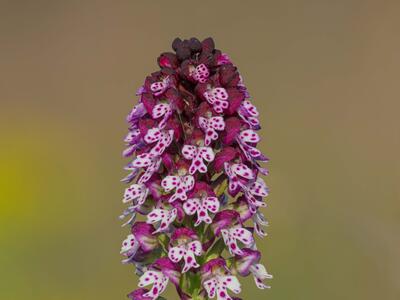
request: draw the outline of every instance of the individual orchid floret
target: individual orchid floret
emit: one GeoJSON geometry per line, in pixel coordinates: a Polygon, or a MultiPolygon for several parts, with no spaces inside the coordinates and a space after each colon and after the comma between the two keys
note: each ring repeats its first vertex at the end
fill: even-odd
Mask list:
{"type": "Polygon", "coordinates": [[[184,212],[188,215],[192,215],[197,214],[197,219],[194,226],[198,227],[197,226],[204,222],[208,224],[212,223],[212,220],[207,212],[215,213],[214,214],[218,212],[220,206],[220,202],[219,202],[217,197],[204,197],[202,198],[192,198],[187,200],[183,205],[184,212]]]}
{"type": "Polygon", "coordinates": [[[263,226],[268,226],[269,223],[268,222],[265,218],[264,214],[259,211],[257,211],[252,218],[253,220],[254,225],[254,229],[258,236],[263,237],[267,236],[267,234],[262,227],[263,226]]]}
{"type": "Polygon", "coordinates": [[[217,296],[217,300],[233,300],[228,293],[228,289],[229,290],[238,295],[241,291],[241,286],[239,281],[236,276],[231,275],[226,266],[225,260],[218,258],[210,261],[203,265],[202,270],[202,284],[207,293],[208,297],[211,299],[217,296]]]}
{"type": "Polygon", "coordinates": [[[153,128],[148,130],[147,134],[145,135],[144,139],[146,143],[151,144],[157,142],[157,144],[148,152],[154,156],[158,156],[162,154],[168,146],[172,143],[174,132],[173,130],[167,130],[169,131],[162,130],[158,128],[153,128]]]}
{"type": "Polygon", "coordinates": [[[251,247],[254,243],[254,240],[251,232],[247,229],[242,227],[240,219],[240,215],[237,211],[233,210],[224,210],[217,213],[214,218],[212,226],[215,234],[219,235],[221,232],[224,242],[228,248],[228,249],[231,254],[242,254],[241,248],[238,244],[238,241],[247,247],[251,247]]]}
{"type": "Polygon", "coordinates": [[[155,105],[152,112],[152,117],[156,119],[163,117],[163,118],[158,125],[159,128],[162,129],[165,127],[168,120],[173,113],[173,111],[170,104],[166,103],[160,103],[156,105],[155,105]]]}
{"type": "Polygon", "coordinates": [[[241,187],[243,183],[243,179],[248,180],[254,179],[255,177],[254,173],[253,172],[247,165],[240,163],[228,164],[230,163],[226,162],[224,164],[224,168],[229,180],[229,192],[233,194],[241,187]]]}
{"type": "Polygon", "coordinates": [[[162,159],[158,156],[151,153],[142,153],[144,154],[137,155],[136,159],[132,162],[130,166],[128,168],[133,171],[132,172],[129,176],[135,175],[138,173],[138,169],[141,168],[146,168],[146,169],[143,175],[139,178],[138,183],[144,183],[148,181],[155,172],[159,169],[161,162],[162,159]]]}
{"type": "Polygon", "coordinates": [[[205,134],[205,146],[209,146],[213,140],[217,140],[218,138],[218,134],[216,130],[221,131],[225,129],[225,123],[223,117],[219,116],[215,116],[217,117],[206,118],[202,117],[199,117],[199,124],[205,134]]]}
{"type": "Polygon", "coordinates": [[[152,252],[159,246],[156,235],[153,234],[154,228],[153,226],[144,222],[136,222],[132,227],[130,235],[123,241],[121,250],[121,254],[122,254],[128,258],[122,262],[126,263],[139,260],[145,255],[152,252]]]}
{"type": "Polygon", "coordinates": [[[264,182],[262,178],[258,177],[257,180],[250,182],[245,185],[242,185],[242,188],[244,195],[250,206],[250,211],[255,212],[258,207],[264,207],[266,206],[265,202],[262,201],[262,197],[264,197],[268,196],[269,192],[267,187],[264,182]]]}
{"type": "Polygon", "coordinates": [[[238,111],[238,115],[253,129],[258,129],[259,127],[259,122],[258,118],[259,114],[256,107],[249,101],[248,100],[244,100],[240,106],[238,111]]]}
{"type": "Polygon", "coordinates": [[[126,189],[124,194],[123,203],[134,202],[135,202],[133,206],[135,208],[138,206],[142,205],[145,201],[147,197],[149,191],[147,187],[143,184],[132,184],[131,186],[126,189]]]}
{"type": "Polygon", "coordinates": [[[138,242],[133,234],[131,234],[123,241],[121,251],[120,253],[128,257],[134,255],[138,249],[139,247],[139,242],[138,242]]]}
{"type": "Polygon", "coordinates": [[[252,273],[256,284],[259,289],[263,289],[270,288],[270,286],[264,284],[263,281],[266,279],[271,279],[274,277],[266,271],[265,266],[259,263],[261,255],[260,251],[248,249],[243,249],[243,254],[235,256],[234,263],[234,267],[236,272],[237,272],[242,276],[247,276],[252,273]]]}
{"type": "Polygon", "coordinates": [[[193,187],[195,182],[193,176],[191,175],[179,176],[175,176],[169,175],[164,178],[161,182],[161,186],[163,187],[166,192],[170,192],[171,190],[175,189],[175,193],[170,197],[169,202],[171,203],[178,199],[182,200],[183,201],[187,200],[187,196],[186,193],[190,191],[193,187]]]}
{"type": "Polygon", "coordinates": [[[215,156],[213,151],[212,148],[208,147],[203,147],[205,146],[198,147],[190,145],[184,145],[182,151],[183,156],[187,159],[192,161],[191,165],[189,169],[189,173],[193,175],[197,170],[201,173],[206,173],[207,171],[207,167],[204,162],[204,160],[208,162],[212,162],[214,160],[215,156]]]}
{"type": "Polygon", "coordinates": [[[259,135],[254,131],[250,129],[248,129],[241,132],[236,139],[240,148],[241,148],[244,154],[249,161],[250,161],[254,158],[255,159],[262,155],[260,151],[251,145],[257,143],[261,140],[260,139],[259,135]]]}
{"type": "Polygon", "coordinates": [[[211,88],[204,92],[203,95],[207,102],[211,104],[216,113],[223,113],[223,111],[229,107],[228,96],[228,94],[225,88],[221,87],[214,87],[216,88],[211,88]]]}
{"type": "Polygon", "coordinates": [[[201,83],[202,83],[206,82],[210,74],[209,70],[205,64],[200,64],[194,68],[192,68],[190,74],[193,79],[201,83]]]}
{"type": "Polygon", "coordinates": [[[175,285],[179,285],[179,280],[180,274],[178,268],[167,258],[159,258],[154,264],[150,266],[149,270],[147,271],[140,277],[138,286],[142,288],[146,286],[153,285],[149,292],[143,294],[144,297],[148,297],[154,300],[158,298],[161,293],[165,290],[167,286],[169,281],[172,281],[175,285]]]}
{"type": "Polygon", "coordinates": [[[239,241],[244,245],[248,247],[252,246],[254,243],[254,241],[252,233],[248,230],[244,228],[239,225],[226,229],[222,229],[221,232],[225,243],[228,247],[229,252],[233,255],[235,254],[240,255],[243,253],[239,246],[237,242],[239,241]]]}
{"type": "Polygon", "coordinates": [[[170,80],[169,76],[167,76],[161,81],[155,82],[150,85],[150,89],[152,93],[156,96],[158,96],[164,93],[168,88],[170,84],[170,80]]]}
{"type": "Polygon", "coordinates": [[[200,256],[202,253],[202,246],[195,232],[190,229],[183,227],[175,230],[172,236],[170,241],[171,247],[169,248],[168,257],[172,262],[177,263],[183,259],[185,264],[182,270],[183,273],[186,273],[189,269],[193,268],[197,268],[200,266],[196,261],[195,256],[200,256]]]}
{"type": "Polygon", "coordinates": [[[123,156],[126,157],[130,156],[137,150],[143,147],[145,144],[143,141],[141,134],[139,129],[134,129],[130,131],[129,132],[124,141],[126,142],[128,147],[123,151],[123,156]]]}
{"type": "Polygon", "coordinates": [[[147,113],[143,103],[137,103],[139,104],[135,105],[127,117],[127,120],[131,125],[135,127],[140,119],[141,118],[147,113]]]}
{"type": "Polygon", "coordinates": [[[147,216],[147,223],[150,224],[158,223],[159,225],[157,230],[153,232],[154,234],[159,232],[163,232],[168,230],[170,225],[173,223],[177,216],[177,209],[175,208],[170,210],[157,208],[150,212],[147,216]]]}

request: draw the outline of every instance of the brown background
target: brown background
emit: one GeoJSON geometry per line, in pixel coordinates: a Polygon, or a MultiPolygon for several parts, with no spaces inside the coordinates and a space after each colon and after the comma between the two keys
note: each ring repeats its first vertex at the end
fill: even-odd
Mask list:
{"type": "Polygon", "coordinates": [[[271,291],[258,291],[251,279],[244,282],[243,299],[299,300],[324,299],[400,299],[400,275],[399,133],[400,1],[64,1],[0,1],[0,170],[0,299],[44,300],[125,299],[125,294],[136,287],[136,278],[129,267],[120,265],[119,245],[127,230],[120,229],[117,217],[123,208],[121,201],[124,186],[118,181],[124,174],[122,167],[126,162],[120,155],[126,130],[125,116],[136,101],[133,93],[142,83],[145,75],[156,69],[155,59],[160,52],[168,50],[174,37],[214,37],[217,47],[227,52],[237,65],[260,111],[263,127],[261,148],[272,158],[268,183],[272,191],[266,213],[271,223],[268,239],[258,243],[264,254],[263,261],[275,276],[271,291]]]}

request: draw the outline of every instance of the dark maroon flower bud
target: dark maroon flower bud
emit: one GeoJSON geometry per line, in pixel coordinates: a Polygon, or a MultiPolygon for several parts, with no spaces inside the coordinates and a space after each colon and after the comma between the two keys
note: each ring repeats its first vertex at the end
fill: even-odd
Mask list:
{"type": "Polygon", "coordinates": [[[178,66],[178,60],[175,54],[167,52],[162,54],[158,57],[158,63],[161,68],[171,68],[176,69],[178,66]]]}
{"type": "Polygon", "coordinates": [[[206,52],[211,52],[215,49],[215,45],[214,40],[210,37],[205,39],[202,41],[202,50],[206,52]]]}
{"type": "Polygon", "coordinates": [[[182,42],[183,41],[179,38],[175,38],[172,44],[172,47],[174,51],[178,51],[177,50],[180,46],[182,42]]]}
{"type": "Polygon", "coordinates": [[[192,51],[195,52],[200,52],[202,49],[202,45],[200,41],[196,38],[191,38],[189,42],[189,46],[192,51]]]}

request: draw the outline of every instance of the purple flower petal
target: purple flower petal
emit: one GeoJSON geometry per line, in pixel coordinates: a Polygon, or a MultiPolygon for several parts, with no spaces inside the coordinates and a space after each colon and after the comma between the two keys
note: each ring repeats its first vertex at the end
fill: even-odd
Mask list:
{"type": "Polygon", "coordinates": [[[243,248],[245,249],[242,249],[243,254],[235,256],[234,263],[235,268],[238,273],[242,276],[248,276],[250,273],[250,267],[255,264],[259,262],[261,256],[260,252],[256,250],[252,250],[248,248],[243,248]]]}
{"type": "Polygon", "coordinates": [[[229,145],[233,143],[240,132],[241,128],[241,123],[239,119],[235,117],[230,117],[232,118],[228,118],[225,122],[226,126],[226,129],[223,136],[223,142],[225,145],[229,145]]]}
{"type": "Polygon", "coordinates": [[[232,147],[224,147],[221,151],[216,154],[214,162],[214,168],[216,172],[220,172],[223,170],[225,161],[226,162],[229,162],[236,158],[238,153],[236,149],[232,147]]]}
{"type": "Polygon", "coordinates": [[[233,210],[225,210],[218,212],[215,216],[213,222],[211,226],[213,228],[213,232],[218,236],[222,229],[233,226],[236,224],[240,223],[240,217],[239,213],[233,210]]]}
{"type": "Polygon", "coordinates": [[[146,222],[137,222],[132,226],[131,231],[132,233],[138,241],[142,250],[143,249],[144,252],[149,252],[153,250],[158,247],[158,243],[156,235],[152,234],[155,230],[153,226],[153,225],[145,223],[146,222]]]}
{"type": "Polygon", "coordinates": [[[142,288],[140,288],[135,290],[126,296],[132,300],[153,300],[153,298],[151,297],[147,297],[143,295],[149,292],[147,291],[149,290],[142,288]]]}

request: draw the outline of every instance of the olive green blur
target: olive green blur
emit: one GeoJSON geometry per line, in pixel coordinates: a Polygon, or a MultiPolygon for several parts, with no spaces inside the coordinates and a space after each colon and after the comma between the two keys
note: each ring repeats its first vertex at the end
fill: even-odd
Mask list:
{"type": "MultiPolygon", "coordinates": [[[[262,126],[260,147],[271,159],[269,166],[271,173],[265,180],[272,190],[265,213],[270,223],[267,239],[256,241],[263,253],[262,261],[274,276],[269,292],[258,290],[251,278],[244,280],[241,297],[245,299],[296,300],[347,300],[400,300],[400,158],[400,83],[400,1],[317,0],[281,1],[148,1],[2,0],[0,7],[0,299],[17,300],[107,300],[125,299],[126,294],[138,285],[132,267],[120,264],[120,243],[128,233],[117,217],[125,206],[121,203],[124,185],[118,181],[126,174],[122,169],[127,160],[121,157],[126,129],[125,117],[136,102],[135,91],[150,72],[157,70],[156,59],[159,53],[169,50],[173,38],[213,37],[218,48],[229,54],[241,73],[259,111],[262,126]]],[[[165,295],[169,300],[178,299],[170,288],[165,295]]]]}

